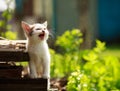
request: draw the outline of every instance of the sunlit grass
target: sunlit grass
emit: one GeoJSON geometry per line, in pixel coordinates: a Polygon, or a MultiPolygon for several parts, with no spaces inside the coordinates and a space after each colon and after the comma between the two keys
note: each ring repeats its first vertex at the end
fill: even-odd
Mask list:
{"type": "Polygon", "coordinates": [[[115,45],[111,46],[107,46],[105,53],[104,51],[103,54],[104,55],[110,55],[118,57],[120,60],[120,45],[115,45]]]}

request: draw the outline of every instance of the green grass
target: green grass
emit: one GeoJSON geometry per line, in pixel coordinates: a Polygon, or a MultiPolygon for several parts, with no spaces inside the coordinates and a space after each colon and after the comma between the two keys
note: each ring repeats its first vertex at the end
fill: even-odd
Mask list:
{"type": "Polygon", "coordinates": [[[110,55],[118,57],[120,60],[120,45],[113,45],[111,46],[107,46],[106,51],[102,54],[105,55],[110,55]]]}

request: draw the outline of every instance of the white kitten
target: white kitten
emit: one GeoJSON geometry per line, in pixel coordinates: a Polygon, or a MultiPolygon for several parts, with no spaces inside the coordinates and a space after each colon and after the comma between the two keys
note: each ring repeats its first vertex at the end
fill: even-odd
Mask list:
{"type": "Polygon", "coordinates": [[[50,56],[48,47],[47,42],[48,37],[49,35],[49,31],[47,29],[47,21],[43,23],[42,24],[38,23],[32,25],[28,24],[27,23],[22,21],[22,23],[21,24],[24,31],[26,35],[28,41],[27,48],[28,54],[29,52],[30,59],[29,63],[30,73],[31,78],[37,78],[41,77],[46,78],[50,78],[50,56]]]}

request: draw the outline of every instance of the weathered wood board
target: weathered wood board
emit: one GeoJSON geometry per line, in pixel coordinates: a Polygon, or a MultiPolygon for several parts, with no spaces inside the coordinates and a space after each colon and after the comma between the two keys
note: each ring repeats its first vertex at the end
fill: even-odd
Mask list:
{"type": "Polygon", "coordinates": [[[43,78],[35,79],[22,79],[24,78],[16,79],[1,79],[0,77],[0,91],[47,91],[47,79],[41,79],[43,78]]]}
{"type": "MultiPolygon", "coordinates": [[[[22,78],[21,78],[19,74],[19,77],[16,77],[17,76],[12,74],[13,73],[20,74],[21,74],[20,71],[21,73],[21,68],[17,67],[16,68],[11,66],[10,67],[2,66],[0,64],[0,72],[2,72],[0,80],[0,91],[47,91],[47,83],[48,79],[38,78],[38,79],[22,78]],[[12,77],[8,75],[10,75],[15,76],[15,77],[12,77]],[[12,73],[8,73],[11,72],[12,72],[12,73]]],[[[26,51],[26,42],[27,44],[26,40],[0,40],[0,60],[1,64],[3,62],[18,62],[29,61],[29,56],[27,52],[26,51]]]]}
{"type": "Polygon", "coordinates": [[[25,61],[29,61],[29,56],[27,52],[26,51],[26,45],[27,41],[25,40],[0,40],[0,61],[4,62],[3,61],[9,62],[8,61],[20,62],[25,61]]]}

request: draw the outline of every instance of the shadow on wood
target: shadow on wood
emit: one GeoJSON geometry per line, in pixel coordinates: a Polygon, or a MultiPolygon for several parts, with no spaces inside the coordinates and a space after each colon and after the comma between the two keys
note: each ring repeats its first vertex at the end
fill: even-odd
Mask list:
{"type": "Polygon", "coordinates": [[[35,79],[24,79],[22,78],[18,79],[19,78],[16,79],[11,78],[13,79],[10,78],[9,80],[9,78],[5,79],[7,78],[4,79],[0,78],[0,91],[47,91],[47,79],[41,79],[43,78],[35,79]]]}

